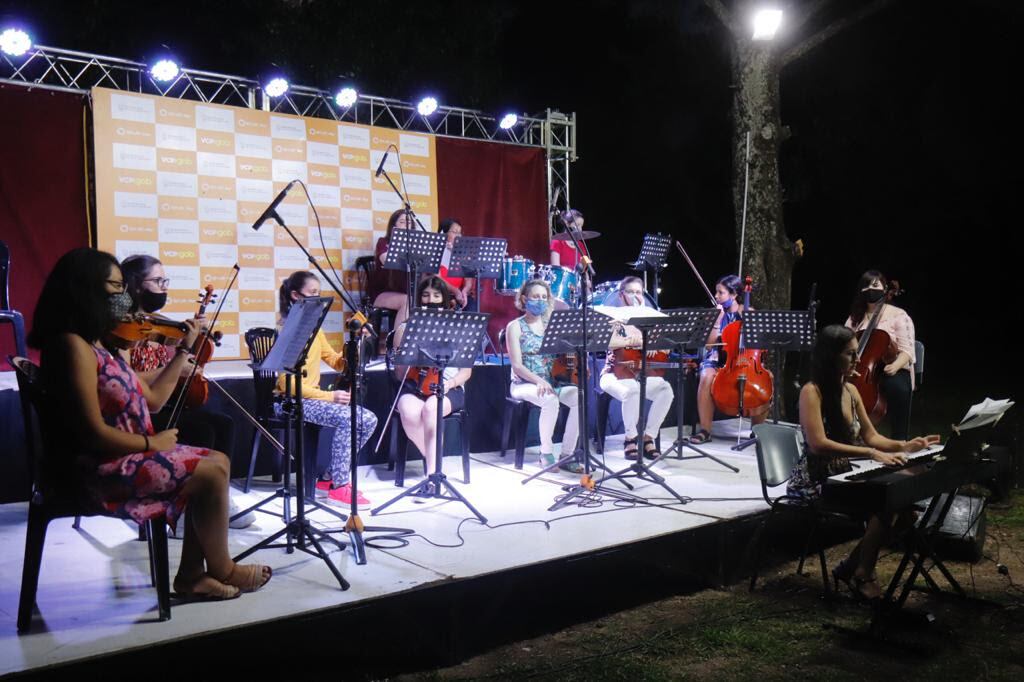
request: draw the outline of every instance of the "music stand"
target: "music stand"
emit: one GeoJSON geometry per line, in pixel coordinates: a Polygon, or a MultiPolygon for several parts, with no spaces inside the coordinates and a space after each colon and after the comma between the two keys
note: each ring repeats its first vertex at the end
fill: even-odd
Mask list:
{"type": "Polygon", "coordinates": [[[410,229],[393,230],[383,265],[386,269],[404,270],[407,274],[407,284],[408,306],[410,310],[415,306],[415,290],[420,273],[435,273],[439,272],[446,240],[446,236],[435,232],[414,231],[410,229]]]}
{"type": "MultiPolygon", "coordinates": [[[[743,313],[743,325],[744,345],[749,348],[765,349],[773,353],[775,368],[782,369],[782,353],[786,351],[809,351],[813,346],[815,339],[814,316],[811,310],[750,310],[743,313]]],[[[745,449],[756,442],[756,438],[742,440],[742,427],[737,434],[737,443],[730,448],[737,451],[745,449]]],[[[778,392],[777,388],[773,392],[771,402],[772,417],[774,424],[779,422],[779,409],[778,392]]],[[[742,408],[739,419],[742,426],[742,408]]]]}
{"type": "MultiPolygon", "coordinates": [[[[713,308],[681,309],[663,311],[670,319],[651,333],[651,343],[656,348],[664,348],[666,343],[675,349],[682,361],[686,349],[703,350],[720,310],[713,308]]],[[[672,445],[662,453],[661,458],[668,458],[673,451],[679,453],[671,459],[683,460],[707,458],[737,473],[739,469],[708,453],[689,442],[683,435],[683,425],[685,418],[685,392],[682,385],[683,371],[681,362],[675,384],[676,400],[676,438],[672,445]],[[688,456],[684,455],[683,448],[689,448],[698,454],[688,456]]]]}
{"type": "MultiPolygon", "coordinates": [[[[371,515],[375,515],[404,497],[415,496],[463,502],[482,524],[488,522],[453,485],[443,473],[443,430],[444,371],[449,367],[472,367],[490,316],[490,313],[464,312],[418,308],[412,311],[399,347],[395,349],[395,366],[434,367],[438,369],[439,380],[433,387],[438,405],[435,440],[435,471],[427,476],[424,480],[371,511],[371,515]]],[[[462,437],[466,438],[468,434],[463,432],[462,437]]]]}
{"type": "Polygon", "coordinates": [[[295,444],[296,514],[282,529],[238,555],[234,560],[239,561],[259,550],[284,547],[289,554],[296,548],[321,559],[326,563],[342,589],[347,590],[350,586],[319,543],[326,539],[343,549],[345,545],[323,531],[312,527],[305,515],[304,448],[303,438],[302,377],[307,354],[327,314],[333,299],[329,297],[309,297],[296,301],[289,310],[283,327],[274,345],[259,367],[260,371],[272,371],[285,373],[286,395],[292,396],[290,382],[295,381],[294,408],[288,414],[285,449],[290,454],[293,437],[295,444]],[[285,545],[274,544],[281,535],[285,535],[285,545]],[[314,549],[305,546],[307,539],[314,549]],[[293,536],[297,539],[293,545],[293,536]]]}
{"type": "Polygon", "coordinates": [[[649,233],[645,235],[639,256],[633,265],[635,271],[646,273],[650,272],[653,276],[653,287],[648,287],[645,280],[645,287],[651,294],[656,305],[658,301],[659,279],[659,272],[667,266],[667,256],[672,243],[671,236],[649,233]]]}
{"type": "MultiPolygon", "coordinates": [[[[459,237],[455,239],[448,268],[448,275],[456,277],[473,277],[478,312],[481,304],[481,279],[499,279],[503,273],[503,262],[507,252],[507,240],[503,238],[481,237],[459,237]]],[[[493,352],[497,355],[497,349],[486,330],[484,338],[493,352]]]]}

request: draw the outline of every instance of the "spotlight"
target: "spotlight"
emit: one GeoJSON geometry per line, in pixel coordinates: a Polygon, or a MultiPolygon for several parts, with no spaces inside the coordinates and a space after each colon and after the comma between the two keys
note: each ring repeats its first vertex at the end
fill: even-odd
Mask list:
{"type": "Polygon", "coordinates": [[[289,85],[286,79],[279,77],[271,79],[264,87],[264,90],[269,97],[278,97],[287,92],[289,85]]]}
{"type": "Polygon", "coordinates": [[[25,31],[15,28],[9,28],[0,33],[0,50],[11,56],[20,56],[26,53],[32,46],[31,39],[25,31]]]}
{"type": "Polygon", "coordinates": [[[774,9],[761,9],[754,16],[754,25],[753,40],[772,40],[781,24],[783,14],[782,10],[774,9]]]}
{"type": "Polygon", "coordinates": [[[180,70],[177,64],[173,61],[169,59],[161,59],[152,66],[150,72],[154,79],[161,82],[169,82],[178,76],[180,70]]]}
{"type": "Polygon", "coordinates": [[[335,101],[338,106],[346,108],[351,107],[356,101],[358,97],[358,92],[353,87],[345,87],[338,91],[335,98],[335,101]]]}
{"type": "Polygon", "coordinates": [[[509,113],[504,115],[499,124],[500,128],[506,130],[510,129],[515,126],[518,121],[518,116],[514,113],[509,113]]]}
{"type": "Polygon", "coordinates": [[[433,97],[428,96],[423,98],[417,105],[417,110],[420,115],[424,116],[428,116],[435,112],[438,106],[437,100],[433,97]]]}

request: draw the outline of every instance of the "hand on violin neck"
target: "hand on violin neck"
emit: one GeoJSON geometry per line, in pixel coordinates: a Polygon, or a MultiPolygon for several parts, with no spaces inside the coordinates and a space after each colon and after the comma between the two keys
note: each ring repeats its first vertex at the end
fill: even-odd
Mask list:
{"type": "Polygon", "coordinates": [[[202,330],[199,321],[192,319],[186,319],[183,323],[187,329],[180,345],[190,348],[194,347],[197,340],[202,330]]]}

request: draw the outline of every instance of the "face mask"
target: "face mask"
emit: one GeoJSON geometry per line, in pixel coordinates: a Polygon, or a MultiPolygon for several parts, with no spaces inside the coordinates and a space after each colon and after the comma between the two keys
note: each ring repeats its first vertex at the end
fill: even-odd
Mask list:
{"type": "Polygon", "coordinates": [[[873,304],[879,302],[884,296],[885,292],[880,289],[869,289],[864,292],[866,301],[873,304]]]}
{"type": "Polygon", "coordinates": [[[727,311],[732,307],[734,301],[734,297],[727,297],[721,304],[722,308],[727,311]]]}
{"type": "Polygon", "coordinates": [[[636,293],[630,293],[626,292],[625,297],[626,301],[629,306],[642,306],[643,304],[641,295],[636,293]]]}
{"type": "Polygon", "coordinates": [[[131,312],[133,305],[132,299],[126,290],[118,293],[109,295],[108,302],[110,313],[114,320],[119,321],[125,317],[131,312]]]}
{"type": "Polygon", "coordinates": [[[168,295],[166,291],[158,293],[147,290],[142,290],[140,296],[140,305],[145,312],[150,313],[160,310],[166,305],[168,295]]]}
{"type": "Polygon", "coordinates": [[[524,306],[526,311],[535,316],[541,316],[547,311],[547,302],[542,300],[536,300],[530,299],[526,301],[524,306]]]}
{"type": "Polygon", "coordinates": [[[437,309],[439,310],[444,308],[443,302],[433,302],[421,304],[421,307],[431,309],[437,309]]]}

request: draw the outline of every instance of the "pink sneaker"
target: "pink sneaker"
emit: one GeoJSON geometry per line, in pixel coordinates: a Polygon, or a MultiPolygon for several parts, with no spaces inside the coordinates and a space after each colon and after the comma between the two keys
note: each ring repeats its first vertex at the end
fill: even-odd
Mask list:
{"type": "MultiPolygon", "coordinates": [[[[352,488],[350,484],[346,484],[337,488],[330,489],[328,493],[328,501],[338,503],[347,507],[351,505],[352,497],[352,488]]],[[[372,503],[360,493],[357,492],[356,501],[358,507],[369,507],[372,503]]]]}
{"type": "Polygon", "coordinates": [[[323,498],[327,497],[330,489],[331,484],[331,480],[317,480],[314,493],[316,498],[323,498]]]}

